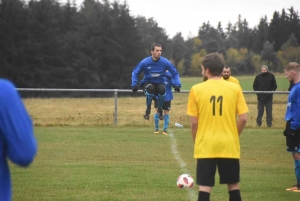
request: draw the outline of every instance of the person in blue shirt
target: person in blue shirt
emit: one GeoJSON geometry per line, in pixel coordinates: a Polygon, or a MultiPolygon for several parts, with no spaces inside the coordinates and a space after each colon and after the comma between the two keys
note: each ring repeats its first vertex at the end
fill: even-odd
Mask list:
{"type": "MultiPolygon", "coordinates": [[[[165,76],[164,81],[166,88],[166,94],[163,106],[162,107],[164,115],[164,124],[162,134],[164,135],[168,135],[167,129],[168,129],[170,119],[170,115],[169,112],[171,108],[171,100],[173,100],[172,86],[174,86],[174,84],[171,78],[171,75],[167,70],[166,74],[166,78],[165,76]]],[[[156,110],[156,113],[154,114],[155,130],[154,134],[159,134],[159,120],[158,105],[158,99],[156,98],[154,99],[155,103],[154,106],[156,110]]]]}
{"type": "Polygon", "coordinates": [[[287,151],[291,153],[294,161],[295,172],[296,180],[296,184],[291,187],[286,189],[287,191],[300,192],[300,68],[299,64],[295,62],[290,62],[284,69],[285,75],[288,80],[294,84],[290,91],[288,98],[286,113],[285,118],[286,122],[286,128],[283,133],[286,138],[287,151]]]}
{"type": "Polygon", "coordinates": [[[155,44],[151,46],[151,56],[148,57],[139,62],[132,72],[132,78],[131,87],[133,92],[137,92],[139,88],[138,83],[138,77],[142,71],[144,74],[144,82],[145,84],[141,86],[143,89],[146,96],[146,109],[144,119],[149,120],[150,118],[151,106],[152,100],[154,96],[158,96],[158,107],[159,119],[163,120],[164,117],[162,108],[164,101],[166,93],[166,88],[164,82],[164,78],[166,75],[166,70],[168,70],[174,83],[174,88],[176,92],[180,92],[181,85],[180,82],[179,75],[176,69],[172,63],[167,59],[161,56],[162,52],[162,46],[159,44],[155,44]]]}
{"type": "Polygon", "coordinates": [[[12,198],[12,187],[9,168],[8,163],[8,159],[12,162],[20,166],[26,167],[33,161],[37,151],[37,143],[33,131],[33,125],[31,119],[28,114],[19,95],[14,86],[10,81],[4,79],[0,79],[0,201],[10,201],[12,198]]]}

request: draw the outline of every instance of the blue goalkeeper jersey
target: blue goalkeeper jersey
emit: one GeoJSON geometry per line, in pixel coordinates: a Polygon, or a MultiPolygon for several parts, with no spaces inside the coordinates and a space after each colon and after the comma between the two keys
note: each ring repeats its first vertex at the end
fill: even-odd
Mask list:
{"type": "Polygon", "coordinates": [[[299,82],[293,86],[289,94],[288,99],[287,107],[286,111],[285,120],[287,121],[291,120],[291,129],[295,130],[300,129],[300,82],[299,82]]]}
{"type": "Polygon", "coordinates": [[[181,86],[179,78],[179,74],[174,66],[170,61],[165,58],[161,56],[159,60],[158,61],[154,61],[152,60],[152,56],[149,56],[141,61],[134,69],[132,72],[132,80],[131,87],[136,86],[138,83],[138,77],[141,72],[144,72],[144,82],[147,83],[156,83],[161,84],[164,82],[164,78],[166,75],[166,69],[170,72],[172,77],[171,78],[176,86],[180,88],[181,86]]]}
{"type": "Polygon", "coordinates": [[[36,154],[37,150],[37,143],[33,131],[33,125],[31,119],[28,114],[19,95],[14,86],[9,80],[0,79],[0,201],[10,201],[12,198],[11,181],[8,163],[8,159],[12,162],[20,166],[28,166],[33,160],[36,154]]]}

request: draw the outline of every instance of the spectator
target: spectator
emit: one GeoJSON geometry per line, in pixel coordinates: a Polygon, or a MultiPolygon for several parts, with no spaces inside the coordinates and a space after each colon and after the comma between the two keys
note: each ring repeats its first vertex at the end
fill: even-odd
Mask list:
{"type": "Polygon", "coordinates": [[[286,143],[287,151],[291,153],[294,161],[295,174],[296,178],[296,184],[292,187],[286,189],[287,191],[300,192],[300,92],[300,68],[299,64],[295,62],[290,62],[284,69],[285,75],[287,79],[294,84],[289,94],[285,118],[286,122],[286,128],[284,132],[284,136],[286,136],[286,143]]]}
{"type": "Polygon", "coordinates": [[[154,96],[158,96],[158,107],[159,119],[162,120],[164,119],[162,107],[164,103],[166,88],[164,82],[164,78],[166,75],[166,70],[168,70],[171,74],[174,85],[173,85],[176,92],[179,92],[181,86],[178,72],[174,66],[170,61],[165,58],[161,56],[162,52],[162,48],[160,44],[154,44],[151,48],[151,56],[144,59],[139,63],[137,65],[132,72],[132,84],[131,82],[132,91],[135,92],[138,90],[138,77],[141,72],[144,72],[144,83],[145,83],[142,87],[144,88],[144,92],[146,96],[146,109],[144,119],[149,120],[150,118],[151,104],[154,96]]]}
{"type": "MultiPolygon", "coordinates": [[[[266,108],[266,118],[267,126],[270,127],[272,126],[272,113],[273,97],[273,93],[257,93],[258,106],[257,104],[257,106],[258,112],[256,120],[257,126],[261,126],[262,124],[262,119],[264,111],[264,108],[266,108]]],[[[270,73],[267,66],[263,65],[261,68],[261,73],[256,76],[254,81],[253,86],[254,91],[274,91],[277,89],[277,85],[275,77],[272,73],[270,73]]]]}
{"type": "Polygon", "coordinates": [[[20,166],[26,167],[33,161],[37,151],[37,143],[33,131],[33,127],[32,122],[25,108],[19,95],[15,89],[14,85],[10,82],[4,79],[0,79],[0,148],[0,201],[10,201],[12,198],[12,188],[10,175],[8,163],[7,159],[20,166]]]}
{"type": "Polygon", "coordinates": [[[220,77],[224,66],[224,62],[221,56],[217,53],[210,53],[203,58],[202,65],[202,75],[206,81],[193,86],[190,91],[188,101],[187,113],[190,117],[190,122],[192,135],[194,142],[194,156],[197,160],[196,181],[199,186],[198,201],[209,201],[210,194],[215,182],[215,176],[216,170],[218,170],[221,184],[227,184],[229,195],[229,200],[241,201],[241,197],[239,184],[240,176],[240,165],[239,161],[240,155],[240,148],[239,137],[246,123],[248,109],[241,88],[236,84],[222,80],[220,77]],[[238,114],[238,120],[236,116],[238,114]]]}

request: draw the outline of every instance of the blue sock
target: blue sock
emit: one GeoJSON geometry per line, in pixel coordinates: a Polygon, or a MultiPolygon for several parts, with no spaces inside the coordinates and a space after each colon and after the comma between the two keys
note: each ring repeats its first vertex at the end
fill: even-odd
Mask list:
{"type": "Polygon", "coordinates": [[[167,94],[162,95],[158,94],[158,109],[161,110],[164,103],[165,95],[167,94]]]}
{"type": "Polygon", "coordinates": [[[149,110],[150,112],[152,100],[153,98],[153,94],[150,94],[146,92],[146,102],[147,110],[149,110]]]}
{"type": "Polygon", "coordinates": [[[170,118],[169,114],[165,114],[164,117],[164,131],[167,131],[169,123],[170,118]]]}
{"type": "Polygon", "coordinates": [[[159,124],[159,114],[158,113],[154,113],[154,118],[155,126],[155,130],[158,130],[159,124]]]}
{"type": "Polygon", "coordinates": [[[295,169],[295,173],[297,181],[297,185],[300,189],[300,160],[296,160],[294,161],[295,169]]]}

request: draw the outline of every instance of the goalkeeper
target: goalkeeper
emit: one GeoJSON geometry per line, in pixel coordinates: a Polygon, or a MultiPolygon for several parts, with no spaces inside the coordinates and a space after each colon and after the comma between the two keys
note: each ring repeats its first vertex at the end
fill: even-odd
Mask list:
{"type": "Polygon", "coordinates": [[[166,75],[166,69],[170,72],[174,87],[176,92],[179,92],[181,85],[179,75],[176,69],[172,63],[167,59],[161,56],[162,52],[162,48],[160,44],[155,44],[151,46],[151,56],[148,57],[139,62],[132,72],[132,80],[131,87],[133,92],[137,92],[139,88],[138,83],[138,77],[141,72],[145,73],[144,74],[144,79],[142,87],[146,96],[146,110],[144,115],[144,119],[148,120],[150,119],[151,103],[154,96],[158,96],[158,107],[159,119],[163,120],[164,117],[162,108],[166,94],[166,87],[164,83],[164,78],[166,75]]]}

